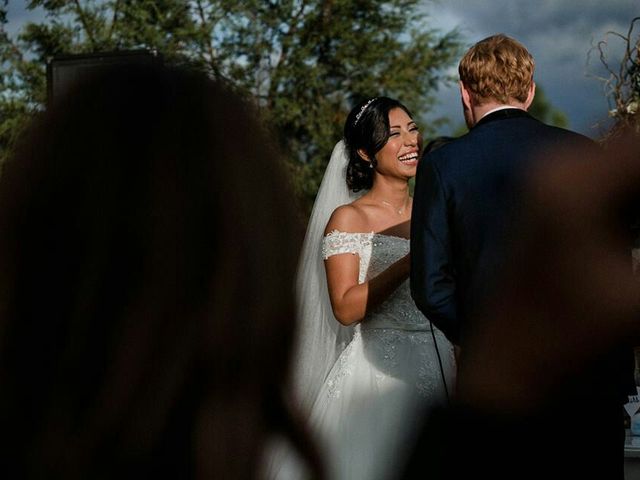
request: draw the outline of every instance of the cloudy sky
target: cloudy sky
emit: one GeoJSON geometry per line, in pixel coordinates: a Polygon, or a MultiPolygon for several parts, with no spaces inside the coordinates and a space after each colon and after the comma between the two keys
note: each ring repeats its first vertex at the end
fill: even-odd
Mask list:
{"type": "MultiPolygon", "coordinates": [[[[603,93],[603,85],[592,76],[603,74],[598,58],[593,56],[587,65],[589,51],[592,45],[605,38],[606,32],[614,31],[626,34],[629,28],[631,19],[640,15],[640,0],[436,0],[427,6],[432,23],[446,29],[458,25],[468,45],[489,35],[500,32],[514,37],[527,46],[536,61],[535,81],[542,86],[552,104],[567,114],[571,128],[594,138],[603,131],[596,126],[606,121],[609,107],[603,93]]],[[[451,88],[441,94],[442,101],[438,110],[453,118],[461,116],[457,89],[451,88]]],[[[611,56],[619,55],[621,43],[611,38],[611,56]]],[[[635,36],[640,35],[640,22],[636,28],[635,36]]]]}
{"type": "MultiPolygon", "coordinates": [[[[640,16],[640,0],[424,0],[431,23],[446,31],[456,26],[460,29],[468,45],[493,33],[501,32],[517,38],[528,47],[536,60],[536,82],[543,87],[551,103],[568,115],[571,128],[594,138],[602,131],[597,125],[607,121],[608,104],[604,96],[602,83],[592,77],[603,73],[596,56],[587,64],[589,50],[592,45],[603,39],[608,31],[626,33],[633,17],[640,16]]],[[[441,91],[441,103],[434,114],[450,116],[454,126],[461,122],[460,104],[456,87],[441,91]]],[[[9,0],[9,33],[15,32],[26,19],[42,19],[42,13],[26,11],[26,0],[9,0]]],[[[620,43],[612,40],[612,57],[620,48],[620,43]]],[[[639,23],[635,33],[640,34],[639,23]]]]}

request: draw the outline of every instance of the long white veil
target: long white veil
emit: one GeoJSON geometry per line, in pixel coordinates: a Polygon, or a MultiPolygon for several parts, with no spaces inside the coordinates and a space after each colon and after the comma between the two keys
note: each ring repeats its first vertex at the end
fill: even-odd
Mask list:
{"type": "Polygon", "coordinates": [[[318,192],[308,225],[299,262],[296,283],[297,312],[299,325],[294,360],[294,391],[295,399],[305,415],[309,413],[320,388],[337,358],[353,336],[353,327],[345,327],[336,320],[331,309],[321,248],[324,230],[332,213],[337,207],[354,201],[361,194],[350,192],[346,184],[346,172],[348,160],[343,141],[339,141],[334,148],[318,192]]]}

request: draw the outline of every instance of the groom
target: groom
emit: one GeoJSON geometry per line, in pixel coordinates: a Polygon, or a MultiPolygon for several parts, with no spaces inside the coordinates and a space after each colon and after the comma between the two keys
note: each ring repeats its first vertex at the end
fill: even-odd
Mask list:
{"type": "Polygon", "coordinates": [[[512,38],[499,34],[482,40],[468,50],[459,63],[460,89],[465,121],[470,130],[468,134],[426,155],[418,168],[414,197],[411,234],[411,293],[418,307],[455,345],[460,345],[468,327],[468,319],[491,288],[491,283],[499,269],[510,235],[509,226],[520,207],[520,185],[534,157],[543,149],[552,151],[569,142],[577,144],[591,143],[587,138],[572,132],[543,124],[527,113],[535,95],[534,60],[525,47],[512,38]]]}
{"type": "MultiPolygon", "coordinates": [[[[562,149],[572,148],[595,153],[596,145],[584,136],[540,122],[527,113],[535,95],[534,60],[525,47],[512,38],[499,34],[480,41],[466,52],[459,64],[460,90],[464,114],[469,131],[466,135],[426,154],[418,168],[414,197],[411,231],[411,293],[418,307],[460,349],[461,363],[465,361],[465,338],[478,334],[479,325],[474,324],[483,303],[492,293],[492,282],[501,276],[502,267],[516,229],[512,228],[524,206],[523,188],[530,169],[539,161],[562,149]]],[[[532,425],[531,432],[544,432],[547,438],[539,440],[571,452],[569,422],[575,426],[576,439],[583,433],[588,440],[577,462],[594,462],[595,470],[607,469],[611,474],[610,478],[622,478],[623,454],[623,396],[631,393],[633,361],[630,352],[609,352],[587,372],[578,372],[558,387],[558,408],[551,413],[540,414],[544,420],[532,425]],[[582,417],[574,418],[572,412],[578,412],[582,417]]],[[[551,451],[532,441],[530,453],[551,451]]],[[[505,447],[522,439],[505,439],[505,447]]]]}

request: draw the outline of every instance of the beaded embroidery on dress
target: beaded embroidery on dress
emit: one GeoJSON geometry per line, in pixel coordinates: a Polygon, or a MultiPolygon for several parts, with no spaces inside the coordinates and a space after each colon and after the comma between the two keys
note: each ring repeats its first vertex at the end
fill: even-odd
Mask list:
{"type": "MultiPolygon", "coordinates": [[[[393,478],[402,466],[404,451],[411,440],[412,430],[424,409],[446,401],[445,392],[433,338],[434,333],[448,385],[452,385],[454,363],[452,346],[437,329],[432,333],[430,323],[419,311],[411,298],[408,279],[384,302],[371,312],[356,327],[353,339],[342,353],[329,373],[312,407],[310,422],[327,462],[330,480],[382,480],[393,478]]],[[[362,283],[374,277],[409,252],[409,239],[373,233],[350,233],[334,231],[323,238],[322,258],[340,254],[358,255],[360,259],[359,282],[362,283]]],[[[282,479],[298,479],[306,477],[285,466],[275,478],[282,479]]]]}

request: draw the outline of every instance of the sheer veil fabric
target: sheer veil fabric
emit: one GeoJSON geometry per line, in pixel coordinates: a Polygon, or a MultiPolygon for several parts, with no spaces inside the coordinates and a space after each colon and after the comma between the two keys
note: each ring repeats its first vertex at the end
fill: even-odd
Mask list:
{"type": "Polygon", "coordinates": [[[364,192],[352,193],[346,185],[346,173],[348,158],[342,139],[334,148],[316,197],[307,229],[300,258],[296,282],[296,289],[298,324],[298,332],[294,364],[294,399],[301,409],[304,415],[308,416],[314,401],[325,379],[338,357],[352,338],[354,328],[341,325],[334,317],[329,298],[325,269],[321,251],[323,235],[328,221],[333,211],[338,207],[356,200],[364,192]]]}

